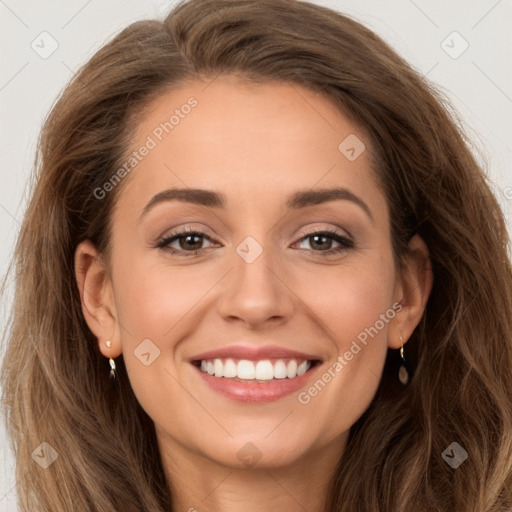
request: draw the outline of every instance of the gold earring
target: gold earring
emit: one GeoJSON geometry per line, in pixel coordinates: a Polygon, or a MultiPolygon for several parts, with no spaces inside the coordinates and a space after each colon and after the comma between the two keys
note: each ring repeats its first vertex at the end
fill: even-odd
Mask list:
{"type": "Polygon", "coordinates": [[[404,341],[402,337],[400,335],[400,339],[402,343],[400,350],[401,361],[401,365],[399,369],[398,378],[402,385],[406,386],[408,384],[409,380],[409,373],[406,364],[404,354],[404,346],[403,348],[404,341]]]}
{"type": "MultiPolygon", "coordinates": [[[[116,369],[115,361],[111,358],[109,358],[110,368],[111,366],[110,373],[110,377],[111,379],[115,379],[115,375],[116,369]]],[[[106,346],[109,348],[111,348],[111,344],[112,345],[110,340],[106,341],[106,346]]]]}

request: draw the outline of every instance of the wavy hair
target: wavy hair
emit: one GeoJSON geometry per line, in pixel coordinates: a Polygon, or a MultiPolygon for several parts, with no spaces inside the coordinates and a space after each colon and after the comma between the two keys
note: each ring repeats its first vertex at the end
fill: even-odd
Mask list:
{"type": "Polygon", "coordinates": [[[14,301],[4,339],[7,346],[2,368],[3,402],[15,456],[20,508],[25,512],[86,511],[109,512],[140,510],[159,512],[172,510],[172,498],[164,473],[152,421],[142,409],[132,391],[121,356],[118,360],[118,379],[113,387],[108,379],[108,365],[84,319],[74,272],[74,251],[80,242],[89,238],[108,261],[111,233],[111,214],[123,183],[99,202],[92,192],[109,180],[127,153],[135,124],[151,100],[189,80],[209,80],[220,74],[236,74],[253,83],[288,82],[322,93],[368,133],[374,149],[374,170],[389,202],[394,255],[398,263],[406,257],[410,234],[419,233],[429,247],[435,281],[423,318],[407,344],[407,354],[414,373],[408,388],[396,388],[396,351],[389,351],[379,388],[369,408],[351,428],[348,445],[332,477],[324,512],[402,512],[421,511],[498,512],[512,507],[512,272],[505,220],[483,170],[474,157],[468,135],[444,94],[392,50],[380,37],[351,18],[321,6],[294,0],[192,0],[179,3],[165,19],[134,22],[109,42],[84,65],[61,94],[45,122],[38,145],[31,193],[9,270],[16,279],[14,301]],[[44,471],[30,457],[43,441],[49,443],[60,456],[44,471]],[[456,440],[468,453],[468,459],[455,470],[442,459],[442,452],[456,440]]]}

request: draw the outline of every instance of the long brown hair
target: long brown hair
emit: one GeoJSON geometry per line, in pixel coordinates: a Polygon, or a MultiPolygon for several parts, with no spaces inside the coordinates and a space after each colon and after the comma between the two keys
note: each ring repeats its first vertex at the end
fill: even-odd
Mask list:
{"type": "Polygon", "coordinates": [[[376,176],[386,193],[391,213],[393,246],[397,262],[403,261],[411,234],[420,233],[430,250],[435,282],[424,316],[407,345],[407,358],[415,373],[406,389],[395,387],[395,351],[389,353],[380,387],[370,407],[351,429],[348,446],[335,472],[325,506],[325,512],[498,511],[512,506],[512,279],[507,230],[502,213],[472,153],[460,121],[449,110],[448,100],[374,33],[352,19],[321,6],[294,0],[192,0],[179,4],[164,21],[140,21],[129,26],[91,58],[63,92],[46,121],[40,137],[32,191],[10,269],[16,276],[15,298],[6,338],[7,350],[2,371],[6,416],[17,462],[18,494],[22,511],[171,511],[171,495],[164,477],[153,424],[134,397],[122,359],[118,358],[118,380],[113,387],[108,379],[108,365],[84,319],[73,267],[75,247],[89,238],[108,260],[111,212],[123,183],[99,201],[94,194],[122,164],[138,114],[160,93],[192,79],[211,79],[221,73],[235,73],[253,82],[284,81],[324,93],[369,134],[374,150],[376,176]],[[60,456],[44,471],[30,456],[43,441],[52,446],[60,456]],[[468,459],[454,470],[441,455],[455,441],[468,452],[468,459]]]}

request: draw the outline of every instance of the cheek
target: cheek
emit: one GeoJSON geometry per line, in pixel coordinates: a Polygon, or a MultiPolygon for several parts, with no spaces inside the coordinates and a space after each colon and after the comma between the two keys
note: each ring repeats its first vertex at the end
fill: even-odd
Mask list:
{"type": "Polygon", "coordinates": [[[316,284],[313,288],[305,281],[302,297],[309,297],[307,303],[320,319],[326,335],[325,339],[331,341],[331,357],[310,387],[303,389],[298,402],[314,417],[321,417],[324,411],[329,411],[330,420],[325,432],[326,436],[335,437],[341,431],[349,428],[364,412],[375,395],[379,384],[387,352],[387,340],[389,325],[397,313],[393,310],[394,270],[391,257],[388,262],[376,257],[373,263],[366,259],[365,265],[342,268],[336,276],[316,273],[310,280],[316,284]]]}
{"type": "Polygon", "coordinates": [[[181,319],[186,318],[194,309],[208,290],[212,288],[222,274],[219,269],[203,266],[199,268],[193,265],[183,266],[166,264],[165,257],[155,264],[155,259],[143,254],[135,254],[131,257],[126,257],[119,264],[116,270],[116,306],[119,321],[124,328],[123,339],[132,343],[144,338],[154,338],[156,342],[169,344],[173,338],[170,333],[181,319]]]}
{"type": "Polygon", "coordinates": [[[141,256],[137,257],[120,259],[114,277],[117,315],[121,330],[123,357],[133,390],[140,404],[152,418],[161,418],[167,415],[172,416],[172,407],[168,410],[162,409],[162,400],[179,406],[180,410],[185,410],[189,405],[181,387],[177,384],[175,379],[179,379],[176,369],[177,347],[181,339],[191,333],[198,324],[197,313],[203,306],[207,292],[214,287],[225,273],[225,269],[204,266],[201,270],[194,266],[172,267],[161,262],[156,264],[141,256]]]}
{"type": "Polygon", "coordinates": [[[346,346],[362,332],[374,325],[380,318],[380,314],[385,314],[392,306],[394,291],[394,269],[391,261],[376,258],[374,262],[368,259],[342,266],[338,269],[324,269],[307,275],[300,278],[300,286],[298,295],[306,301],[308,306],[317,314],[325,328],[327,337],[333,339],[340,351],[344,351],[346,346]]]}
{"type": "Polygon", "coordinates": [[[153,420],[168,425],[175,424],[174,412],[177,408],[184,414],[188,414],[187,408],[190,404],[183,398],[183,391],[177,383],[179,379],[172,361],[178,337],[174,335],[179,329],[180,321],[191,307],[181,293],[175,287],[167,285],[146,272],[140,280],[134,272],[130,280],[120,286],[121,304],[119,316],[122,327],[122,354],[131,387],[140,405],[153,420]]]}

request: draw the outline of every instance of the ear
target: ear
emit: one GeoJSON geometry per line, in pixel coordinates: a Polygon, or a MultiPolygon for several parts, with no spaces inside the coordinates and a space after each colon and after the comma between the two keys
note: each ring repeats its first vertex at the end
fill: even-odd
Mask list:
{"type": "Polygon", "coordinates": [[[75,254],[74,262],[75,266],[75,274],[79,290],[84,317],[93,334],[97,337],[100,351],[106,358],[114,358],[120,355],[122,351],[121,347],[119,323],[118,324],[111,279],[106,266],[94,245],[91,241],[87,240],[78,245],[75,254]],[[110,348],[105,344],[108,340],[112,343],[110,348]]]}
{"type": "Polygon", "coordinates": [[[433,272],[428,247],[420,236],[415,234],[409,243],[410,253],[406,260],[405,267],[399,277],[399,284],[397,294],[397,301],[402,305],[402,309],[398,312],[390,327],[390,333],[388,343],[388,347],[395,349],[400,348],[402,344],[400,337],[406,342],[411,336],[414,330],[420,322],[433,286],[433,272]]]}

